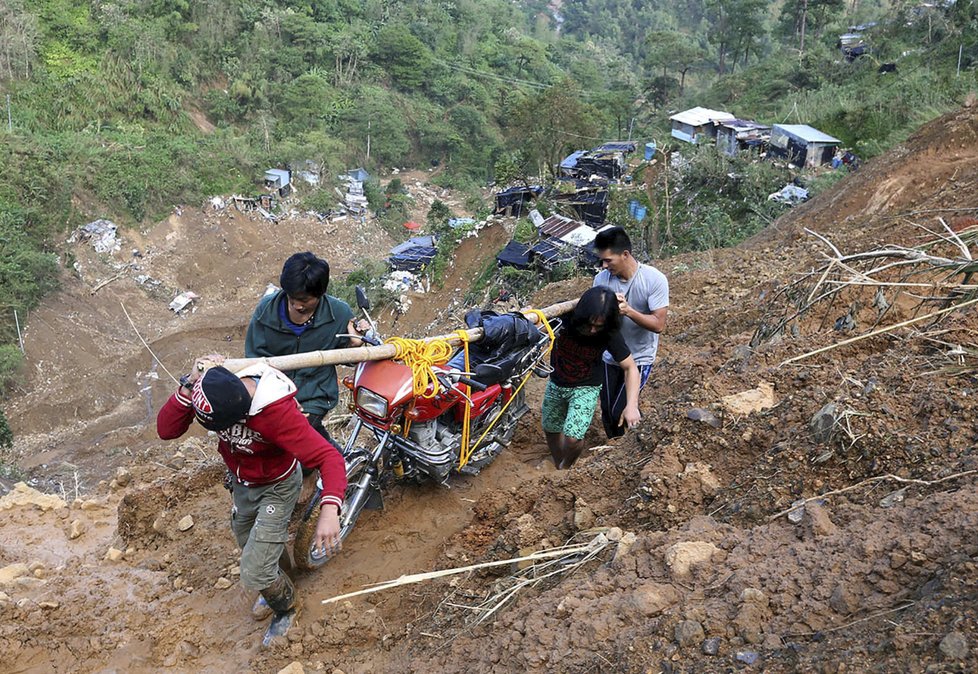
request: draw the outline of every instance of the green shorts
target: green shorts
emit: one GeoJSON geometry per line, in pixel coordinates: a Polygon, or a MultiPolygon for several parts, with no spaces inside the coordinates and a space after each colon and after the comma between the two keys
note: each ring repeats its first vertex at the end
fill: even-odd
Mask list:
{"type": "Polygon", "coordinates": [[[563,387],[548,381],[542,405],[542,425],[545,432],[554,433],[562,433],[566,436],[578,440],[583,439],[590,425],[600,394],[601,386],[563,387]]]}

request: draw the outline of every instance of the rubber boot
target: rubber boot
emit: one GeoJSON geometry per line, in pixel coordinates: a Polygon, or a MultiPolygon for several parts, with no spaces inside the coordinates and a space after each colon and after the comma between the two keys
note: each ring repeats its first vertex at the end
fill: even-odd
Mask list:
{"type": "Polygon", "coordinates": [[[294,609],[294,601],[295,597],[294,586],[292,582],[287,575],[280,573],[274,582],[268,587],[262,590],[261,594],[270,608],[277,614],[286,613],[294,609]]]}
{"type": "MultiPolygon", "coordinates": [[[[263,621],[271,617],[274,612],[263,595],[260,592],[251,609],[252,618],[256,621],[263,621]]],[[[293,566],[287,547],[283,552],[279,560],[279,564],[282,574],[291,574],[293,566]]]]}
{"type": "Polygon", "coordinates": [[[296,615],[294,586],[288,576],[281,573],[273,584],[261,591],[261,595],[274,613],[272,620],[263,637],[262,645],[266,647],[286,636],[294,621],[296,615]]]}

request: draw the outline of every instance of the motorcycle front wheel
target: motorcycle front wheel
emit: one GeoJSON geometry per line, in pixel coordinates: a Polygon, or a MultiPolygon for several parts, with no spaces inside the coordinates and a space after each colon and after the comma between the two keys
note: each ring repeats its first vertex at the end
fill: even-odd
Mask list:
{"type": "MultiPolygon", "coordinates": [[[[323,553],[312,544],[320,512],[319,499],[322,493],[317,490],[313,497],[315,505],[308,511],[308,515],[300,519],[297,527],[293,549],[296,566],[304,570],[313,570],[325,564],[331,557],[323,553]]],[[[352,530],[367,500],[356,496],[369,466],[369,454],[361,449],[347,463],[347,487],[344,497],[344,504],[350,509],[340,515],[340,540],[344,542],[352,530]]]]}

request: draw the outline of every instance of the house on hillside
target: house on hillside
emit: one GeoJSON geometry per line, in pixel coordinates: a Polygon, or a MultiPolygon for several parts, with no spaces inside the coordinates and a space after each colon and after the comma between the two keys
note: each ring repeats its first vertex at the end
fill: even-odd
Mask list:
{"type": "Polygon", "coordinates": [[[560,163],[558,169],[558,176],[565,178],[573,178],[577,177],[578,167],[579,160],[586,154],[586,150],[578,150],[565,157],[560,163]]]}
{"type": "Polygon", "coordinates": [[[770,126],[760,124],[751,120],[730,119],[716,122],[716,142],[718,150],[730,156],[734,156],[741,150],[760,148],[766,143],[770,136],[770,126]]]}
{"type": "Polygon", "coordinates": [[[626,155],[636,150],[636,143],[629,141],[616,141],[606,143],[590,150],[578,150],[565,157],[558,166],[558,176],[563,179],[574,179],[593,182],[608,182],[621,180],[626,171],[627,166],[626,155]]]}
{"type": "Polygon", "coordinates": [[[588,225],[594,227],[599,227],[605,223],[609,202],[609,191],[604,188],[587,187],[571,192],[555,195],[554,200],[559,205],[564,205],[573,210],[574,214],[588,225]]]}
{"type": "Polygon", "coordinates": [[[345,175],[346,179],[362,183],[367,181],[370,177],[370,175],[364,168],[358,168],[353,170],[348,171],[345,175]]]}
{"type": "Polygon", "coordinates": [[[264,174],[264,180],[266,188],[270,190],[276,190],[281,197],[287,196],[292,192],[291,180],[292,172],[287,169],[267,169],[264,174]]]}
{"type": "Polygon", "coordinates": [[[772,128],[768,147],[768,151],[771,156],[782,158],[796,165],[806,167],[814,167],[831,161],[841,141],[810,126],[801,124],[797,125],[785,125],[775,124],[772,128]]]}
{"type": "Polygon", "coordinates": [[[837,47],[841,52],[847,62],[851,62],[860,56],[868,53],[870,49],[862,34],[858,32],[851,32],[839,36],[837,43],[837,47]]]}
{"type": "Polygon", "coordinates": [[[437,237],[433,235],[413,237],[391,249],[388,258],[388,263],[391,269],[397,271],[408,271],[414,273],[422,272],[431,262],[437,254],[437,237]]]}
{"type": "Polygon", "coordinates": [[[670,117],[672,127],[671,136],[679,140],[693,144],[697,144],[705,138],[712,139],[716,137],[716,131],[715,122],[734,119],[734,115],[723,111],[718,111],[700,107],[697,107],[678,113],[670,117]]]}
{"type": "Polygon", "coordinates": [[[495,204],[494,213],[514,217],[521,217],[532,208],[532,204],[544,191],[543,187],[538,185],[530,185],[528,186],[515,186],[499,192],[495,195],[495,204]]]}

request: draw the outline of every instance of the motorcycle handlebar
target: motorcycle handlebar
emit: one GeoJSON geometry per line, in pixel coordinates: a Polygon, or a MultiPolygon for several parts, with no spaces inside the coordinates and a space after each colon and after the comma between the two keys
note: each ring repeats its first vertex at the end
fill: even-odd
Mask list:
{"type": "Polygon", "coordinates": [[[462,376],[458,378],[459,383],[466,384],[471,388],[477,391],[484,391],[489,387],[482,383],[467,377],[462,376]]]}

